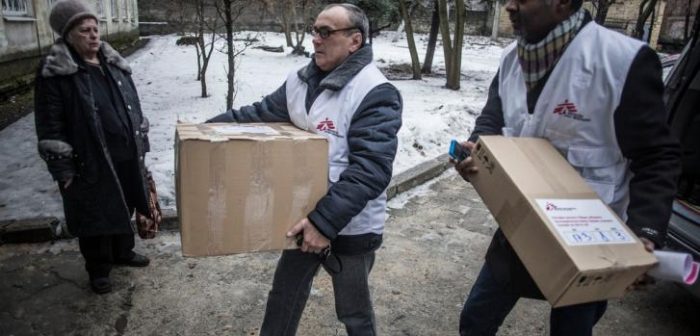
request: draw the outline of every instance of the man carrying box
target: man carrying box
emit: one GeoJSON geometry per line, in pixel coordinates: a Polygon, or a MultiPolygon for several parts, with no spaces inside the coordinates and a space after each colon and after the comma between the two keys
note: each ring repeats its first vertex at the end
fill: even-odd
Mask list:
{"type": "MultiPolygon", "coordinates": [[[[586,10],[581,8],[582,0],[510,0],[506,6],[518,40],[504,50],[498,73],[491,84],[487,102],[468,141],[461,145],[473,151],[475,141],[482,135],[496,135],[546,138],[561,153],[605,203],[612,208],[643,241],[648,251],[663,244],[679,169],[679,147],[666,125],[660,63],[657,54],[647,45],[597,25],[586,10]]],[[[494,235],[486,256],[486,261],[468,296],[460,317],[460,335],[494,335],[503,321],[520,297],[542,298],[542,294],[500,229],[494,235]]],[[[593,327],[604,313],[608,302],[600,301],[551,309],[550,329],[551,335],[591,335],[593,327]]],[[[465,180],[478,173],[472,157],[456,164],[456,169],[465,180]]]]}
{"type": "Polygon", "coordinates": [[[375,251],[381,244],[385,218],[386,190],[392,175],[392,166],[397,148],[397,133],[401,125],[402,99],[397,89],[389,83],[372,61],[372,49],[366,42],[369,32],[368,19],[362,10],[351,4],[328,5],[318,16],[312,30],[315,53],[312,62],[299,70],[291,72],[282,86],[259,102],[215,117],[208,122],[292,122],[298,127],[326,136],[329,143],[329,172],[330,186],[327,193],[316,205],[315,209],[293,227],[287,234],[290,238],[302,233],[301,250],[284,250],[275,271],[272,289],[269,294],[261,335],[295,335],[310,290],[313,278],[324,260],[318,256],[329,247],[339,263],[327,269],[332,277],[337,315],[340,321],[345,324],[348,335],[376,335],[376,330],[368,283],[368,277],[375,261],[375,251]]]}

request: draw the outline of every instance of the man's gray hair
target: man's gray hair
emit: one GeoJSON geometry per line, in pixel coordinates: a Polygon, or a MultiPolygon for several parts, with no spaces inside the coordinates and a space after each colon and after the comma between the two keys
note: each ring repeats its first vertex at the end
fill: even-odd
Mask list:
{"type": "Polygon", "coordinates": [[[334,7],[341,7],[345,9],[348,13],[349,20],[352,27],[354,27],[358,29],[362,35],[362,45],[364,46],[367,42],[369,34],[369,20],[367,16],[363,10],[357,6],[352,4],[344,3],[338,4],[331,4],[326,6],[322,11],[325,11],[334,7]]]}

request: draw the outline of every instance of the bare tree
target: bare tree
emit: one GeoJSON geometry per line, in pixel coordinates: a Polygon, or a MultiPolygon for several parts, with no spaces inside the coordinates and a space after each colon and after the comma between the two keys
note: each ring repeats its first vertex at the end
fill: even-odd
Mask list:
{"type": "Polygon", "coordinates": [[[494,1],[490,1],[490,3],[492,7],[494,12],[492,26],[491,40],[496,40],[498,36],[499,30],[500,19],[501,9],[501,4],[499,0],[492,0],[494,1]]]}
{"type": "Polygon", "coordinates": [[[615,2],[615,0],[592,0],[593,5],[596,9],[595,22],[601,25],[604,25],[609,9],[615,2]]]}
{"type": "Polygon", "coordinates": [[[454,40],[450,38],[449,19],[447,0],[438,0],[440,23],[440,29],[442,37],[447,76],[446,87],[457,91],[460,87],[461,67],[461,60],[464,31],[464,24],[466,13],[466,9],[463,0],[455,0],[455,25],[454,40]]]}
{"type": "Polygon", "coordinates": [[[410,15],[406,7],[405,0],[399,0],[399,5],[401,14],[405,23],[405,29],[411,58],[413,75],[413,79],[421,79],[420,61],[419,61],[412,27],[410,15]]]}
{"type": "Polygon", "coordinates": [[[290,8],[290,12],[292,20],[292,24],[290,25],[294,30],[293,49],[292,54],[299,55],[306,55],[305,49],[303,45],[304,40],[309,27],[309,12],[316,4],[316,0],[291,0],[292,5],[290,8]],[[301,16],[297,16],[299,12],[301,16]]]}
{"type": "Polygon", "coordinates": [[[214,16],[211,18],[207,16],[209,7],[213,7],[211,1],[207,0],[193,0],[195,5],[196,23],[196,34],[198,53],[198,63],[201,59],[201,65],[199,73],[199,79],[201,86],[201,97],[208,97],[206,78],[206,74],[217,37],[217,31],[219,24],[218,17],[214,16]],[[206,40],[206,35],[210,35],[208,43],[206,40]]]}
{"type": "Polygon", "coordinates": [[[310,10],[316,9],[318,2],[317,0],[281,0],[277,1],[267,0],[262,0],[271,13],[277,17],[277,20],[285,36],[287,47],[293,47],[292,53],[298,55],[306,55],[303,44],[308,27],[309,15],[310,10]]]}
{"type": "MultiPolygon", "coordinates": [[[[651,15],[654,11],[658,0],[642,0],[640,4],[638,16],[636,24],[634,29],[632,33],[632,36],[638,39],[642,39],[644,36],[644,28],[645,24],[651,15]]],[[[651,21],[649,30],[653,29],[653,23],[651,21]]]]}
{"type": "Polygon", "coordinates": [[[438,1],[434,0],[433,3],[434,6],[432,14],[428,43],[425,57],[424,62],[422,69],[422,73],[427,74],[432,73],[432,66],[433,58],[437,40],[437,37],[440,25],[440,19],[438,9],[438,1]]]}
{"type": "Polygon", "coordinates": [[[201,55],[202,52],[199,47],[199,39],[197,35],[197,24],[199,21],[197,17],[194,13],[196,13],[197,3],[192,0],[173,0],[170,4],[171,14],[171,22],[182,37],[177,40],[176,44],[180,46],[194,46],[197,54],[197,63],[196,80],[199,81],[201,77],[201,64],[202,60],[201,55]]]}
{"type": "Polygon", "coordinates": [[[224,52],[227,56],[227,65],[226,69],[227,79],[227,91],[226,110],[231,109],[233,105],[235,86],[235,72],[236,66],[235,61],[237,56],[244,52],[245,50],[252,42],[246,41],[241,48],[236,48],[233,39],[235,22],[242,14],[250,2],[241,0],[220,0],[215,3],[217,13],[222,21],[226,31],[224,38],[226,42],[226,49],[224,52]]]}
{"type": "Polygon", "coordinates": [[[288,10],[294,0],[260,0],[263,4],[264,9],[268,12],[273,16],[276,17],[281,29],[285,36],[286,44],[287,47],[293,47],[293,43],[291,33],[290,20],[288,10]]]}

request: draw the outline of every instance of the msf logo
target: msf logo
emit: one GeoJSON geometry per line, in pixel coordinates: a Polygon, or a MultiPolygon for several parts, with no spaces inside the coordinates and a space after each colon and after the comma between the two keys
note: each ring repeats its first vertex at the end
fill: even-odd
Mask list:
{"type": "Polygon", "coordinates": [[[568,207],[562,207],[556,206],[554,203],[548,202],[545,205],[545,210],[548,211],[568,211],[575,210],[574,208],[568,207]]]}
{"type": "Polygon", "coordinates": [[[337,137],[341,137],[338,133],[336,128],[334,122],[328,118],[324,118],[326,119],[322,121],[317,124],[316,129],[317,131],[322,132],[333,135],[337,137]]]}
{"type": "Polygon", "coordinates": [[[553,114],[558,115],[575,120],[588,122],[590,119],[585,117],[579,113],[574,103],[567,100],[569,99],[565,99],[565,101],[554,108],[553,114]]]}

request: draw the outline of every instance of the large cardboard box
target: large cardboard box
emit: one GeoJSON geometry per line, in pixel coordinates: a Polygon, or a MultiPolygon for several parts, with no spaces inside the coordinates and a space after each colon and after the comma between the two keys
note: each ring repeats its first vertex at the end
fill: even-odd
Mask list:
{"type": "Polygon", "coordinates": [[[281,249],[294,247],[294,239],[286,239],[286,232],[313,209],[318,200],[326,194],[328,179],[328,146],[326,138],[299,129],[290,124],[279,123],[251,124],[226,123],[222,124],[177,124],[176,129],[176,186],[178,215],[181,227],[182,253],[186,256],[206,256],[281,249]]]}
{"type": "Polygon", "coordinates": [[[481,136],[472,155],[479,172],[470,179],[472,183],[546,299],[555,307],[620,297],[625,293],[625,288],[657,262],[654,256],[647,252],[633,233],[598,197],[577,172],[547,140],[535,138],[510,138],[498,136],[481,136]]]}

